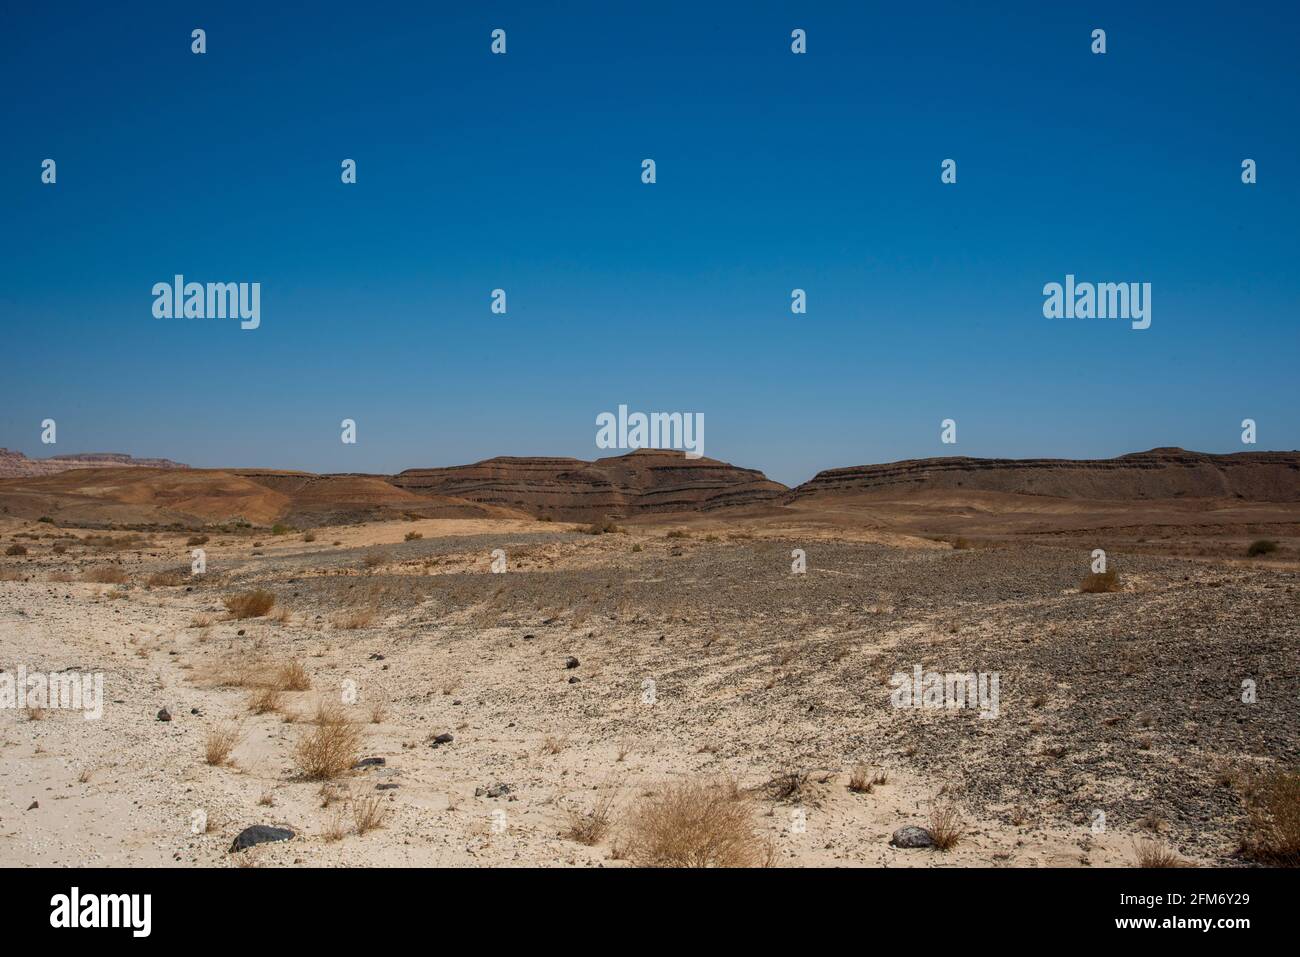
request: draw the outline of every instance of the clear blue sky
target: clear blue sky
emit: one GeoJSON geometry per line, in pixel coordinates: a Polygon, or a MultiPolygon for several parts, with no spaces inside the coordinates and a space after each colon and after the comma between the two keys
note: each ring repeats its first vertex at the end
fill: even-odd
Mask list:
{"type": "Polygon", "coordinates": [[[596,414],[617,409],[704,412],[706,453],[796,484],[822,468],[934,455],[1102,457],[1162,445],[1240,452],[1240,420],[1257,419],[1260,449],[1300,448],[1296,374],[1300,352],[1300,65],[1295,4],[507,3],[302,3],[7,4],[1,25],[0,314],[6,348],[0,387],[0,444],[35,456],[105,449],[211,466],[255,465],[330,471],[381,471],[461,463],[499,454],[595,456],[596,414]],[[1153,326],[1143,332],[1122,322],[1044,319],[1041,288],[1070,271],[1083,280],[1152,282],[1153,326]],[[243,332],[235,322],[154,319],[150,287],[180,272],[190,280],[261,282],[262,328],[243,332]],[[58,420],[58,446],[40,445],[40,420],[58,420]],[[489,292],[507,289],[509,315],[491,315],[489,292]],[[958,420],[958,445],[939,443],[942,418],[958,420]],[[790,315],[793,287],[808,290],[808,315],[790,315]],[[343,417],[359,422],[355,447],[338,441],[343,417]],[[489,54],[494,27],[507,29],[508,55],[489,54]],[[808,54],[789,52],[792,28],[808,30],[808,54]],[[940,184],[942,159],[958,160],[958,184],[940,184]],[[1089,53],[1092,28],[1107,29],[1107,54],[1089,53]],[[190,54],[192,28],[207,29],[208,53],[190,54]],[[41,185],[40,162],[57,159],[58,184],[41,185]],[[358,184],[340,183],[342,159],[358,160],[358,184]],[[1258,185],[1240,183],[1240,162],[1258,161],[1258,185]],[[658,161],[658,183],[639,182],[644,157],[658,161]]]}

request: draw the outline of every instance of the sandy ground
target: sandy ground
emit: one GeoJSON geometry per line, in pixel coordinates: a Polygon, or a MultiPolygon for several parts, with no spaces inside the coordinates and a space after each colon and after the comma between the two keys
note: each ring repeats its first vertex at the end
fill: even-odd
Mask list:
{"type": "Polygon", "coordinates": [[[189,567],[186,535],[152,532],[125,549],[82,543],[85,533],[11,521],[0,528],[5,544],[26,532],[29,555],[4,558],[0,583],[0,664],[6,671],[103,673],[105,708],[97,721],[70,710],[0,710],[0,865],[626,866],[626,825],[645,796],[681,779],[729,782],[743,793],[775,866],[1133,866],[1136,840],[1154,840],[1195,863],[1233,864],[1244,818],[1225,772],[1297,764],[1300,723],[1290,705],[1300,674],[1295,568],[1119,554],[1123,593],[1078,594],[1090,555],[1079,547],[1024,544],[965,550],[906,534],[721,523],[672,538],[673,525],[634,525],[621,534],[583,535],[558,522],[428,521],[317,529],[314,537],[214,533],[206,544],[208,574],[150,586],[151,573],[189,567]],[[984,721],[972,709],[900,710],[891,706],[889,676],[917,665],[942,671],[997,671],[1002,679],[1000,716],[984,721]],[[325,784],[300,780],[292,754],[321,703],[338,704],[364,729],[359,756],[385,759],[325,784]],[[890,847],[895,828],[925,824],[934,803],[960,807],[965,835],[950,851],[890,847]],[[284,692],[274,711],[252,714],[247,681],[295,659],[306,665],[311,689],[284,692]],[[222,598],[260,586],[276,594],[272,616],[229,621],[222,598]],[[612,827],[591,847],[565,836],[571,821],[608,800],[612,827]],[[231,839],[249,824],[289,826],[295,838],[232,855],[231,839]],[[226,764],[204,762],[209,731],[237,724],[240,741],[226,764]],[[376,796],[388,813],[380,828],[356,834],[354,809],[376,796]],[[128,582],[102,585],[79,580],[87,569],[120,566],[128,582]],[[846,787],[857,766],[887,777],[867,795],[846,787]],[[1260,702],[1239,702],[1242,678],[1258,681],[1260,702]],[[792,549],[806,549],[807,574],[791,574],[792,549]],[[491,573],[493,549],[506,552],[507,572],[491,573]],[[769,785],[785,776],[797,785],[788,794],[769,785]]]}

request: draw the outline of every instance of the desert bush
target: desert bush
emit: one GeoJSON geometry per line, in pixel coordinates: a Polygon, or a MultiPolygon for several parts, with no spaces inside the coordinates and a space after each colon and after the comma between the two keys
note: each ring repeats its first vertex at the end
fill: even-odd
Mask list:
{"type": "Polygon", "coordinates": [[[290,533],[293,529],[286,525],[277,523],[272,526],[271,533],[272,535],[279,536],[290,533]]]}
{"type": "Polygon", "coordinates": [[[1134,848],[1139,866],[1145,868],[1173,868],[1183,866],[1185,862],[1176,852],[1158,843],[1150,841],[1135,842],[1134,848]]]}
{"type": "Polygon", "coordinates": [[[404,536],[404,540],[407,541],[419,540],[423,538],[422,533],[415,531],[407,531],[404,536]]]}
{"type": "Polygon", "coordinates": [[[851,773],[847,789],[855,793],[872,793],[875,786],[885,784],[887,780],[886,772],[873,773],[867,766],[858,765],[851,773]]]}
{"type": "Polygon", "coordinates": [[[191,547],[205,545],[209,540],[209,536],[201,534],[188,538],[186,544],[191,547]]]}
{"type": "Polygon", "coordinates": [[[957,808],[949,804],[936,804],[931,811],[928,828],[935,847],[945,851],[955,847],[965,834],[965,826],[961,815],[957,808]]]}
{"type": "Polygon", "coordinates": [[[634,807],[628,822],[628,855],[636,864],[653,867],[752,867],[771,863],[771,849],[755,834],[750,803],[732,789],[716,783],[684,781],[666,786],[662,791],[643,799],[634,807]]]}
{"type": "Polygon", "coordinates": [[[274,686],[265,686],[254,690],[248,699],[248,710],[255,714],[263,714],[279,710],[281,702],[281,690],[274,686]]]}
{"type": "Polygon", "coordinates": [[[1122,585],[1119,580],[1117,569],[1111,568],[1104,572],[1091,572],[1084,578],[1079,587],[1081,593],[1099,593],[1118,592],[1122,591],[1122,585]]]}
{"type": "Polygon", "coordinates": [[[569,823],[562,835],[566,839],[590,846],[596,845],[608,834],[611,824],[611,814],[613,807],[613,793],[610,792],[598,799],[590,811],[581,812],[571,809],[569,813],[569,823]]]}
{"type": "Polygon", "coordinates": [[[388,815],[389,807],[381,795],[363,795],[353,799],[352,806],[355,831],[358,835],[363,835],[369,831],[381,827],[388,815]]]}
{"type": "Polygon", "coordinates": [[[207,764],[217,766],[225,764],[240,740],[242,733],[238,725],[232,724],[225,724],[209,730],[205,738],[205,744],[204,757],[207,764]]]}
{"type": "Polygon", "coordinates": [[[54,519],[49,516],[43,516],[38,519],[38,523],[54,524],[54,519]]]}
{"type": "Polygon", "coordinates": [[[82,582],[109,584],[124,584],[130,579],[122,567],[110,565],[87,569],[82,575],[82,582]]]}
{"type": "Polygon", "coordinates": [[[623,533],[627,532],[623,527],[619,526],[611,520],[607,519],[601,521],[595,522],[578,530],[584,534],[593,535],[623,533]]]}
{"type": "Polygon", "coordinates": [[[373,607],[360,607],[341,611],[335,615],[333,621],[335,627],[344,630],[356,630],[370,626],[376,617],[377,613],[373,607]]]}
{"type": "Polygon", "coordinates": [[[1245,849],[1249,856],[1261,862],[1291,867],[1300,866],[1300,773],[1278,772],[1248,783],[1245,795],[1248,815],[1245,849]]]}
{"type": "Polygon", "coordinates": [[[52,551],[54,554],[61,555],[67,553],[67,546],[61,543],[55,543],[52,547],[52,551]]]}
{"type": "Polygon", "coordinates": [[[311,729],[303,733],[294,750],[295,765],[300,775],[307,780],[327,780],[337,777],[353,767],[357,760],[362,736],[360,728],[339,712],[323,709],[317,714],[317,724],[311,729]]]}
{"type": "Polygon", "coordinates": [[[10,582],[22,580],[23,576],[17,569],[9,568],[0,568],[0,581],[10,581],[10,582]]]}
{"type": "Polygon", "coordinates": [[[1278,550],[1279,546],[1276,541],[1264,539],[1254,541],[1250,544],[1247,550],[1247,556],[1254,557],[1271,553],[1278,550]]]}
{"type": "Polygon", "coordinates": [[[225,597],[223,601],[231,617],[237,619],[244,619],[265,616],[275,604],[275,596],[270,592],[263,589],[256,589],[251,591],[239,593],[225,597]]]}
{"type": "Polygon", "coordinates": [[[10,545],[6,548],[5,553],[8,556],[25,556],[28,554],[28,550],[25,546],[15,543],[10,545]]]}
{"type": "Polygon", "coordinates": [[[147,580],[147,584],[152,587],[172,587],[184,584],[187,579],[188,570],[176,569],[170,569],[151,574],[147,580]]]}
{"type": "Polygon", "coordinates": [[[685,539],[690,538],[690,534],[683,530],[674,530],[667,533],[666,537],[670,539],[685,539]]]}
{"type": "Polygon", "coordinates": [[[281,690],[294,691],[304,691],[311,688],[311,678],[302,662],[297,659],[292,659],[280,667],[276,675],[275,686],[281,690]]]}
{"type": "Polygon", "coordinates": [[[313,532],[309,531],[304,533],[301,540],[305,543],[309,543],[317,541],[317,535],[313,532]]]}
{"type": "Polygon", "coordinates": [[[59,570],[49,573],[48,578],[49,582],[62,583],[69,583],[75,580],[74,576],[71,572],[64,570],[59,570]]]}

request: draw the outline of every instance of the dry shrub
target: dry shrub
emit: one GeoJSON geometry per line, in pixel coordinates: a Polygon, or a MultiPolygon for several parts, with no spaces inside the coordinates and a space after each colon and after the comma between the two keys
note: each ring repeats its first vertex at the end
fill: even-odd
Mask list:
{"type": "Polygon", "coordinates": [[[356,797],[353,801],[352,806],[355,830],[358,835],[363,835],[369,831],[381,827],[389,814],[389,807],[381,795],[376,794],[356,797]]]}
{"type": "Polygon", "coordinates": [[[317,716],[317,724],[300,738],[294,750],[295,764],[300,775],[307,780],[328,780],[336,777],[351,769],[357,760],[362,737],[360,728],[339,711],[328,709],[322,706],[317,716]]]}
{"type": "Polygon", "coordinates": [[[1091,572],[1084,578],[1079,587],[1081,593],[1105,593],[1122,591],[1122,585],[1119,580],[1118,571],[1112,568],[1104,572],[1091,572]]]}
{"type": "Polygon", "coordinates": [[[1277,772],[1249,783],[1245,793],[1248,816],[1245,850],[1253,859],[1270,864],[1295,867],[1300,865],[1300,773],[1277,772]]]}
{"type": "Polygon", "coordinates": [[[272,686],[255,689],[248,700],[248,709],[255,714],[262,714],[277,711],[281,703],[281,692],[279,688],[272,686]]]}
{"type": "Polygon", "coordinates": [[[660,792],[644,799],[635,806],[629,818],[627,854],[637,865],[650,867],[752,867],[771,864],[771,848],[755,834],[751,804],[733,789],[715,782],[682,781],[667,786],[660,792]]]}
{"type": "Polygon", "coordinates": [[[378,614],[374,607],[359,607],[340,612],[335,615],[333,621],[335,627],[342,630],[356,630],[368,627],[372,624],[378,614]]]}
{"type": "Polygon", "coordinates": [[[1145,868],[1173,868],[1185,866],[1186,862],[1173,850],[1155,842],[1145,841],[1135,842],[1134,848],[1139,866],[1145,868]]]}
{"type": "Polygon", "coordinates": [[[292,691],[305,691],[310,689],[312,685],[310,676],[300,659],[292,659],[280,667],[276,675],[275,686],[281,690],[292,691]]]}
{"type": "Polygon", "coordinates": [[[224,598],[224,603],[231,617],[237,619],[244,619],[265,616],[275,604],[275,596],[270,592],[263,589],[256,589],[251,591],[234,594],[224,598]]]}
{"type": "Polygon", "coordinates": [[[415,531],[407,531],[404,536],[404,541],[411,541],[423,539],[422,533],[415,531]]]}
{"type": "Polygon", "coordinates": [[[311,543],[317,541],[317,535],[313,532],[309,531],[303,534],[302,539],[303,543],[311,543]]]}
{"type": "Polygon", "coordinates": [[[187,539],[186,545],[190,547],[205,545],[209,540],[208,535],[196,535],[187,539]]]}
{"type": "MultiPolygon", "coordinates": [[[[12,582],[21,580],[23,576],[20,572],[15,569],[7,568],[0,568],[0,581],[8,581],[12,582]]],[[[51,577],[51,581],[56,580],[51,577]]]]}
{"type": "Polygon", "coordinates": [[[567,839],[589,846],[597,845],[608,834],[611,824],[611,814],[613,807],[613,793],[611,792],[598,799],[592,810],[585,812],[569,810],[569,823],[562,836],[567,839]]]}
{"type": "Polygon", "coordinates": [[[189,627],[194,628],[209,628],[213,623],[213,616],[206,614],[201,614],[193,617],[190,623],[189,627]]]}
{"type": "Polygon", "coordinates": [[[172,587],[184,584],[188,577],[187,570],[175,569],[168,570],[154,573],[147,578],[147,585],[154,587],[172,587]]]}
{"type": "Polygon", "coordinates": [[[281,606],[269,618],[270,621],[280,625],[287,625],[291,623],[293,614],[287,607],[281,606]]]}
{"type": "Polygon", "coordinates": [[[8,556],[26,556],[28,553],[28,549],[23,545],[15,543],[10,545],[6,548],[5,553],[8,556]]]}
{"type": "Polygon", "coordinates": [[[870,794],[876,785],[884,785],[887,781],[887,774],[883,772],[873,774],[867,766],[858,765],[851,773],[848,788],[851,792],[870,794]]]}
{"type": "Polygon", "coordinates": [[[387,564],[390,560],[388,553],[381,550],[376,550],[366,554],[363,559],[363,563],[366,568],[373,569],[387,564]]]}
{"type": "Polygon", "coordinates": [[[61,570],[59,571],[51,572],[48,577],[48,581],[55,583],[69,583],[75,580],[71,572],[61,570]]]}
{"type": "Polygon", "coordinates": [[[965,825],[960,811],[952,804],[936,804],[931,811],[928,828],[935,847],[946,852],[956,846],[965,834],[965,825]]]}
{"type": "MultiPolygon", "coordinates": [[[[322,832],[322,838],[327,842],[335,842],[340,840],[348,833],[342,807],[336,807],[327,815],[325,826],[322,832]]],[[[322,806],[329,807],[328,803],[322,806]]]]}
{"type": "Polygon", "coordinates": [[[114,584],[123,584],[129,580],[125,571],[117,566],[102,566],[86,570],[82,576],[82,581],[91,583],[114,584]]]}
{"type": "Polygon", "coordinates": [[[1278,542],[1271,540],[1261,539],[1255,541],[1250,544],[1247,550],[1247,556],[1254,557],[1271,553],[1278,550],[1278,542]]]}
{"type": "Polygon", "coordinates": [[[208,765],[218,766],[225,764],[242,737],[242,732],[238,725],[232,724],[226,724],[209,730],[205,739],[205,760],[208,765]]]}

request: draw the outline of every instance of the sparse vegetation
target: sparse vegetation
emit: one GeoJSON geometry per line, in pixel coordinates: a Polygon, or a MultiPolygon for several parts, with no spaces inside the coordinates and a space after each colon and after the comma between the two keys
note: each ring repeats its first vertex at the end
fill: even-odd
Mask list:
{"type": "Polygon", "coordinates": [[[1280,544],[1273,540],[1261,539],[1252,542],[1247,549],[1247,555],[1250,557],[1255,557],[1272,553],[1278,550],[1280,544]]]}
{"type": "Polygon", "coordinates": [[[340,612],[335,615],[333,621],[335,627],[344,630],[356,630],[370,626],[378,615],[374,607],[359,607],[340,612]]]}
{"type": "Polygon", "coordinates": [[[1137,841],[1134,846],[1135,853],[1139,866],[1145,868],[1174,868],[1184,866],[1186,862],[1173,850],[1153,841],[1137,841]]]}
{"type": "Polygon", "coordinates": [[[382,796],[376,795],[355,796],[352,803],[353,817],[355,830],[358,835],[363,835],[382,826],[389,813],[389,808],[382,796]]]}
{"type": "Polygon", "coordinates": [[[305,691],[311,688],[312,684],[310,676],[301,660],[292,659],[280,667],[276,675],[275,685],[279,690],[292,691],[305,691]]]}
{"type": "Polygon", "coordinates": [[[245,619],[265,616],[274,605],[276,600],[274,594],[264,589],[257,589],[250,591],[227,596],[223,600],[232,619],[245,619]]]}
{"type": "Polygon", "coordinates": [[[1247,833],[1244,848],[1249,856],[1261,862],[1288,867],[1300,866],[1300,772],[1276,772],[1261,778],[1249,780],[1242,785],[1248,814],[1247,833]]]}
{"type": "Polygon", "coordinates": [[[643,799],[634,807],[628,822],[627,855],[637,865],[651,867],[753,867],[771,864],[772,849],[755,834],[751,803],[733,789],[718,783],[683,781],[668,785],[657,793],[643,799]]]}
{"type": "Polygon", "coordinates": [[[928,824],[928,828],[935,847],[944,851],[950,850],[958,844],[965,834],[965,826],[961,813],[955,806],[945,803],[936,803],[932,808],[928,824]]]}
{"type": "Polygon", "coordinates": [[[187,540],[186,545],[190,547],[200,546],[206,544],[209,540],[209,536],[201,534],[189,537],[187,540]]]}
{"type": "Polygon", "coordinates": [[[404,541],[411,541],[423,539],[423,534],[416,531],[407,531],[404,536],[404,541]]]}
{"type": "Polygon", "coordinates": [[[146,581],[150,587],[174,587],[184,584],[187,578],[187,571],[180,569],[171,569],[151,574],[146,581]]]}
{"type": "Polygon", "coordinates": [[[28,554],[28,550],[25,546],[15,543],[10,545],[6,548],[5,553],[7,556],[16,557],[25,556],[28,554]]]}
{"type": "Polygon", "coordinates": [[[243,733],[237,724],[225,724],[209,730],[205,738],[204,758],[207,764],[214,766],[224,765],[239,742],[243,733]]]}
{"type": "Polygon", "coordinates": [[[872,793],[875,787],[887,783],[887,775],[884,771],[873,773],[868,767],[859,765],[851,772],[848,787],[851,792],[868,794],[872,793]]]}
{"type": "Polygon", "coordinates": [[[581,812],[570,809],[569,814],[569,823],[562,836],[567,839],[589,846],[597,845],[608,834],[611,824],[611,814],[613,806],[613,793],[608,793],[598,798],[593,808],[589,811],[581,812]]]}
{"type": "Polygon", "coordinates": [[[317,717],[317,723],[313,728],[303,733],[294,750],[295,765],[300,775],[307,780],[330,780],[346,772],[356,763],[362,736],[360,728],[340,712],[322,708],[317,717]]]}
{"type": "Polygon", "coordinates": [[[627,533],[624,528],[616,524],[611,520],[608,519],[600,521],[594,522],[584,527],[580,527],[576,530],[584,534],[593,535],[623,533],[627,533]]]}

